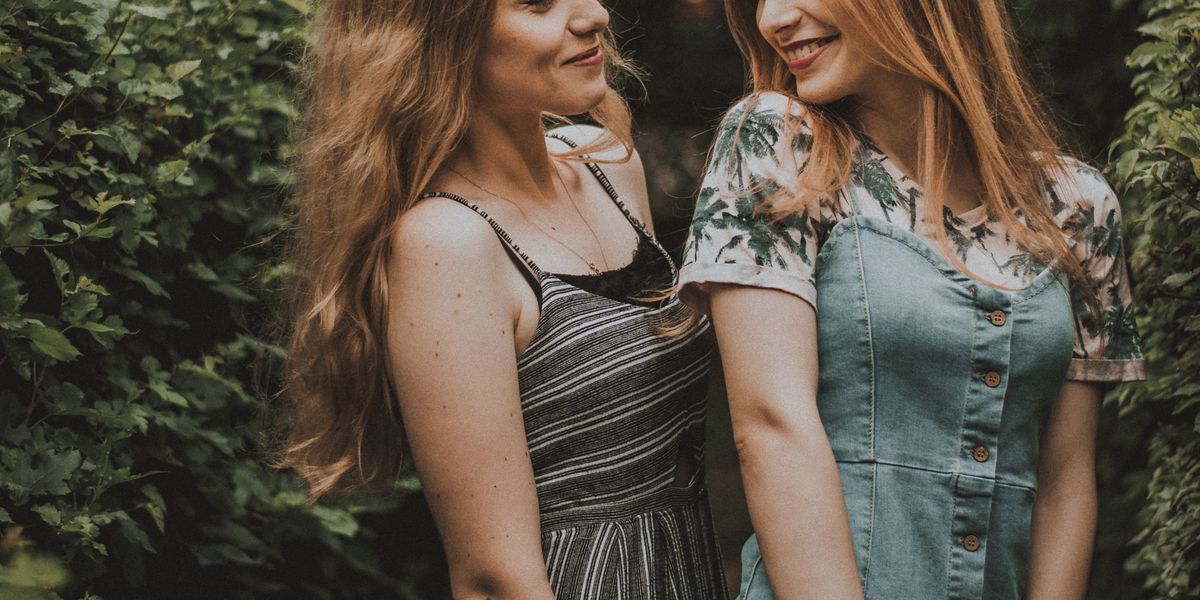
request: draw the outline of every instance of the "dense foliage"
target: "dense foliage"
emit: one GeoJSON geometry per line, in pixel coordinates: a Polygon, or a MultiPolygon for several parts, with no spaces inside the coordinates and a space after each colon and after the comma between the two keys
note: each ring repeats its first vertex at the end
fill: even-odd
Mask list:
{"type": "Polygon", "coordinates": [[[268,597],[413,596],[408,586],[381,571],[355,516],[390,506],[308,506],[301,487],[263,463],[261,403],[252,386],[254,365],[270,365],[278,350],[259,338],[279,273],[262,268],[270,246],[253,244],[280,226],[283,205],[278,150],[285,146],[290,118],[291,74],[307,4],[299,0],[146,0],[136,5],[112,0],[15,0],[0,9],[0,418],[0,597],[41,597],[35,590],[56,585],[63,598],[268,597]]]}
{"type": "MultiPolygon", "coordinates": [[[[0,7],[0,598],[443,597],[444,565],[420,495],[309,506],[293,478],[266,467],[263,404],[254,382],[279,361],[279,346],[264,337],[283,271],[269,260],[275,243],[258,243],[281,229],[288,188],[281,153],[287,149],[294,65],[308,0],[11,0],[0,7]]],[[[1149,40],[1128,57],[1137,97],[1108,173],[1123,195],[1140,322],[1153,381],[1119,390],[1105,415],[1100,469],[1103,503],[1093,598],[1200,598],[1200,0],[1012,0],[1023,43],[1084,156],[1096,160],[1131,102],[1120,60],[1134,44],[1139,9],[1152,17],[1141,31],[1149,40]]],[[[651,73],[639,144],[651,177],[660,231],[677,244],[686,222],[710,127],[744,82],[716,0],[611,0],[625,44],[651,73]]],[[[736,465],[730,445],[715,436],[709,467],[714,488],[736,489],[736,465]]],[[[733,562],[748,522],[714,498],[733,562]]]]}
{"type": "Polygon", "coordinates": [[[1137,71],[1133,83],[1138,102],[1127,115],[1125,132],[1114,146],[1116,159],[1109,171],[1124,193],[1127,229],[1133,245],[1132,264],[1138,277],[1136,293],[1141,303],[1141,322],[1151,377],[1147,385],[1126,388],[1118,397],[1123,412],[1149,419],[1144,442],[1149,452],[1148,495],[1142,500],[1135,554],[1127,561],[1127,568],[1146,577],[1146,585],[1155,598],[1200,598],[1200,343],[1200,189],[1200,25],[1200,0],[1153,0],[1148,3],[1150,20],[1138,29],[1148,39],[1129,56],[1128,64],[1137,71]]]}

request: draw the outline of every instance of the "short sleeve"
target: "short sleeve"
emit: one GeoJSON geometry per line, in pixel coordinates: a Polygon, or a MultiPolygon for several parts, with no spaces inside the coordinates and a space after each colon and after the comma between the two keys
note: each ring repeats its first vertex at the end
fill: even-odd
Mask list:
{"type": "Polygon", "coordinates": [[[1075,252],[1080,259],[1093,291],[1099,302],[1098,311],[1089,307],[1084,294],[1074,292],[1071,297],[1076,320],[1076,343],[1066,378],[1073,380],[1097,382],[1116,382],[1142,380],[1146,378],[1140,338],[1134,316],[1130,281],[1121,232],[1121,211],[1117,195],[1098,171],[1081,163],[1071,162],[1068,166],[1073,180],[1069,187],[1057,186],[1060,197],[1075,199],[1064,203],[1067,211],[1073,211],[1066,220],[1075,252]]]}
{"type": "Polygon", "coordinates": [[[699,311],[708,313],[708,284],[723,283],[781,290],[799,297],[815,306],[816,294],[814,268],[817,245],[813,221],[806,212],[776,220],[760,210],[766,202],[787,194],[794,184],[811,138],[804,128],[800,106],[781,94],[763,94],[749,97],[733,107],[719,125],[710,158],[706,167],[684,251],[679,277],[680,298],[699,311]]]}

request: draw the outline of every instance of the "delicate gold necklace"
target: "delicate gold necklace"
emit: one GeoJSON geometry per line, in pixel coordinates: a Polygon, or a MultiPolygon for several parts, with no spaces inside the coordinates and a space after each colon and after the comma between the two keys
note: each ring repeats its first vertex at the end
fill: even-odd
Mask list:
{"type": "MultiPolygon", "coordinates": [[[[472,186],[487,194],[505,202],[516,208],[523,218],[527,222],[544,235],[574,255],[587,266],[591,275],[597,275],[602,272],[594,263],[580,254],[556,236],[545,230],[526,214],[519,203],[486,188],[456,169],[447,165],[447,168],[472,186]]],[[[556,177],[566,193],[574,210],[591,234],[601,254],[605,271],[610,269],[604,248],[593,228],[583,216],[572,195],[555,166],[554,168],[556,177]]]]}

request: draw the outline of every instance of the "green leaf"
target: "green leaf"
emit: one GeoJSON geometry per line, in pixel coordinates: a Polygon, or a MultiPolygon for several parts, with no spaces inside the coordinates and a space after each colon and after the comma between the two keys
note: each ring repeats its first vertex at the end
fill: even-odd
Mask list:
{"type": "Polygon", "coordinates": [[[259,299],[244,291],[240,288],[230,283],[221,283],[216,285],[210,286],[212,290],[232,300],[244,302],[255,302],[259,299]]]}
{"type": "Polygon", "coordinates": [[[148,90],[150,95],[167,100],[172,100],[183,95],[183,90],[175,81],[161,82],[152,84],[148,90]]]}
{"type": "Polygon", "coordinates": [[[194,71],[200,66],[202,61],[199,59],[193,59],[191,60],[185,60],[176,62],[166,67],[165,72],[172,82],[178,81],[194,71]]]}
{"type": "Polygon", "coordinates": [[[107,197],[107,192],[103,192],[92,200],[89,204],[90,209],[100,215],[104,215],[111,210],[119,206],[135,205],[135,201],[117,196],[110,198],[107,197]]]}
{"type": "Polygon", "coordinates": [[[126,268],[116,269],[121,275],[142,285],[147,291],[156,296],[168,298],[171,297],[166,290],[156,281],[144,273],[135,269],[126,268]]]}
{"type": "Polygon", "coordinates": [[[10,118],[24,105],[25,101],[23,97],[6,90],[0,90],[0,117],[10,118]]]}
{"type": "Polygon", "coordinates": [[[140,490],[147,501],[138,504],[139,508],[144,509],[151,517],[159,533],[165,533],[165,526],[166,502],[157,488],[152,485],[143,485],[140,490]]]}
{"type": "Polygon", "coordinates": [[[15,451],[6,452],[0,455],[0,459],[7,471],[7,477],[0,480],[0,486],[8,490],[14,503],[21,505],[31,497],[46,494],[59,495],[69,493],[70,489],[67,482],[82,462],[81,454],[76,450],[61,452],[47,449],[33,454],[24,454],[14,457],[15,451]]]}
{"type": "Polygon", "coordinates": [[[346,511],[325,506],[317,505],[313,507],[313,512],[321,521],[324,526],[333,533],[346,537],[352,537],[358,532],[358,523],[351,514],[346,511]]]}
{"type": "Polygon", "coordinates": [[[161,7],[138,5],[131,5],[130,9],[141,15],[155,19],[165,19],[172,14],[172,10],[165,7],[161,7]]]}
{"type": "Polygon", "coordinates": [[[292,8],[303,15],[307,15],[312,10],[309,4],[303,0],[281,0],[282,3],[292,8]]]}
{"type": "Polygon", "coordinates": [[[252,558],[241,549],[228,543],[220,543],[191,548],[200,566],[228,565],[232,564],[250,566],[259,564],[259,560],[252,558]]]}
{"type": "Polygon", "coordinates": [[[147,386],[163,400],[175,405],[187,408],[189,404],[187,398],[175,391],[170,385],[163,381],[154,381],[147,386]]]}
{"type": "Polygon", "coordinates": [[[32,510],[41,516],[44,522],[52,526],[57,526],[61,524],[62,520],[61,512],[55,506],[47,504],[35,506],[32,510]]]}
{"type": "Polygon", "coordinates": [[[189,165],[189,161],[180,159],[181,160],[174,160],[163,163],[157,166],[154,172],[154,181],[161,184],[173,182],[179,179],[183,174],[187,172],[189,165]]]}
{"type": "Polygon", "coordinates": [[[40,351],[54,359],[61,361],[70,361],[82,355],[80,351],[59,331],[48,327],[38,321],[30,320],[22,335],[31,340],[40,351]]]}
{"type": "Polygon", "coordinates": [[[1200,276],[1200,269],[1199,269],[1184,273],[1175,273],[1167,277],[1163,281],[1163,285],[1170,287],[1180,287],[1200,276]]]}
{"type": "MultiPolygon", "coordinates": [[[[15,201],[15,208],[18,210],[27,209],[33,211],[49,210],[45,207],[45,203],[37,203],[42,198],[57,194],[58,190],[51,186],[40,183],[35,183],[28,186],[20,197],[15,201]]],[[[49,208],[56,206],[51,202],[49,208]]]]}

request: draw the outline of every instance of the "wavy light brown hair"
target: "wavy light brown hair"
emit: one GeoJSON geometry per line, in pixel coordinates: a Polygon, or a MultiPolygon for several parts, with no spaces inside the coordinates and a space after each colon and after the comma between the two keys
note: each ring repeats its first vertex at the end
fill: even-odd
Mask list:
{"type": "MultiPolygon", "coordinates": [[[[405,438],[389,373],[387,333],[389,255],[395,226],[465,136],[478,102],[475,77],[482,47],[494,17],[496,0],[467,1],[415,0],[329,0],[319,3],[311,25],[313,37],[303,59],[302,121],[297,129],[296,196],[288,258],[295,272],[289,286],[289,358],[283,395],[293,406],[295,415],[279,467],[294,469],[308,484],[311,499],[356,491],[389,491],[402,468],[405,438]]],[[[632,152],[631,117],[625,101],[611,86],[603,101],[588,114],[607,131],[599,139],[558,157],[577,160],[586,154],[620,146],[632,152]]],[[[610,83],[635,72],[619,55],[609,33],[601,35],[610,83]]]]}
{"type": "MultiPolygon", "coordinates": [[[[923,83],[920,99],[917,178],[928,200],[926,216],[940,224],[952,155],[966,151],[985,190],[983,202],[1018,245],[1045,264],[1056,264],[1094,302],[1087,276],[1078,258],[1072,253],[1046,202],[1046,181],[1067,169],[1058,131],[1022,67],[1004,0],[824,0],[837,24],[857,35],[851,40],[866,57],[886,69],[908,75],[923,83]]],[[[797,178],[797,195],[771,203],[766,210],[778,216],[797,212],[824,198],[827,202],[848,181],[858,139],[854,119],[847,106],[837,103],[824,106],[804,105],[814,138],[808,161],[797,178]]],[[[735,41],[750,66],[752,95],[772,91],[795,97],[795,77],[773,47],[761,35],[756,22],[757,0],[725,0],[726,15],[735,41]]],[[[951,250],[945,227],[934,227],[935,239],[948,259],[967,274],[972,273],[951,250]]]]}

